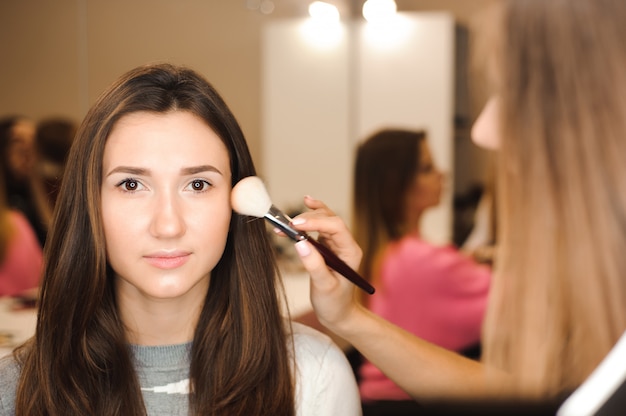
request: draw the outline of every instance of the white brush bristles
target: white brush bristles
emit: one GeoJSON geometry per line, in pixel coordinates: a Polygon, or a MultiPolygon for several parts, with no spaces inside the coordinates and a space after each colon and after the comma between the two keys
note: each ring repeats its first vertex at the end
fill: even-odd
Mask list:
{"type": "Polygon", "coordinates": [[[240,214],[258,217],[264,217],[266,213],[270,210],[272,203],[264,184],[260,178],[256,176],[252,176],[241,179],[233,188],[231,194],[231,204],[233,209],[240,214]]]}

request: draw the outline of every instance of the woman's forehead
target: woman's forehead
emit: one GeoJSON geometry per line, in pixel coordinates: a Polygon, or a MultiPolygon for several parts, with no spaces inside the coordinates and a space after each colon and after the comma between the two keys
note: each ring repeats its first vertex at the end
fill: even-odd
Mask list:
{"type": "Polygon", "coordinates": [[[185,112],[174,112],[162,114],[137,112],[130,114],[120,119],[112,129],[106,143],[103,157],[105,165],[111,163],[134,164],[149,164],[155,167],[168,164],[179,165],[187,163],[204,164],[209,163],[223,165],[223,170],[229,170],[230,162],[229,152],[223,141],[204,120],[191,113],[185,112]]]}

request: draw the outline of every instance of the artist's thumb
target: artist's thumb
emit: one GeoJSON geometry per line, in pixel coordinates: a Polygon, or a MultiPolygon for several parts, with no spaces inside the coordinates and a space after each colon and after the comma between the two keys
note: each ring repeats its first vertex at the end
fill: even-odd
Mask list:
{"type": "Polygon", "coordinates": [[[294,244],[297,252],[305,268],[311,276],[311,282],[314,287],[321,290],[327,289],[337,284],[333,281],[336,279],[331,273],[319,252],[306,240],[303,240],[294,244]]]}

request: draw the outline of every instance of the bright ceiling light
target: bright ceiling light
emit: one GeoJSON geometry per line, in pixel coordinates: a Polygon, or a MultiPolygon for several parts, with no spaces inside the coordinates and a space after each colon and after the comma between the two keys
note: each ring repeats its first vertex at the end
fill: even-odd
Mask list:
{"type": "Polygon", "coordinates": [[[323,21],[328,22],[336,22],[340,20],[340,16],[337,7],[331,4],[325,2],[319,1],[313,1],[309,6],[308,10],[311,17],[315,20],[323,21]]]}
{"type": "Polygon", "coordinates": [[[379,22],[388,20],[396,14],[397,10],[397,6],[394,0],[367,0],[363,5],[362,12],[365,19],[369,22],[379,22]]]}

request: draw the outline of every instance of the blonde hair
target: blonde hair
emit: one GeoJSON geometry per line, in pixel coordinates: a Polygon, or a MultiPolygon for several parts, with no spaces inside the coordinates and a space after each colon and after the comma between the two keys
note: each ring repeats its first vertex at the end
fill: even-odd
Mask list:
{"type": "Polygon", "coordinates": [[[500,110],[499,201],[498,258],[484,330],[484,362],[512,372],[521,395],[533,397],[557,396],[576,388],[600,362],[626,328],[626,208],[626,59],[623,41],[626,37],[626,3],[622,0],[512,0],[505,3],[500,15],[500,46],[495,55],[500,110]]]}

